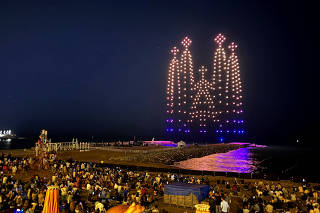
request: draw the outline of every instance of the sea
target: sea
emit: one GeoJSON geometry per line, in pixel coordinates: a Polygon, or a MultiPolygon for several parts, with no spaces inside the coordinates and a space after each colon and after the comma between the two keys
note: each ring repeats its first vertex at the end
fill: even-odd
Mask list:
{"type": "Polygon", "coordinates": [[[173,164],[177,167],[184,169],[220,172],[245,173],[255,174],[259,177],[267,176],[268,178],[272,177],[274,179],[289,179],[299,181],[308,180],[314,182],[320,182],[319,167],[320,169],[320,156],[314,148],[299,146],[280,146],[272,145],[274,146],[256,147],[249,146],[245,148],[241,148],[224,153],[214,154],[198,158],[193,158],[173,164]]]}
{"type": "MultiPolygon", "coordinates": [[[[183,161],[177,162],[173,165],[182,169],[221,172],[246,173],[261,174],[277,174],[280,176],[289,178],[294,177],[302,179],[308,179],[314,182],[320,182],[320,174],[319,170],[320,166],[320,156],[317,149],[312,148],[301,145],[289,146],[278,146],[274,145],[268,146],[249,146],[245,148],[242,148],[224,153],[213,154],[199,158],[194,158],[183,161]]],[[[38,138],[21,138],[19,139],[13,139],[10,141],[0,141],[0,150],[21,149],[27,149],[33,147],[38,138]]]]}
{"type": "Polygon", "coordinates": [[[35,138],[30,138],[24,137],[26,138],[10,139],[0,139],[0,150],[20,149],[28,149],[33,147],[34,145],[35,147],[35,142],[38,140],[35,138]]]}

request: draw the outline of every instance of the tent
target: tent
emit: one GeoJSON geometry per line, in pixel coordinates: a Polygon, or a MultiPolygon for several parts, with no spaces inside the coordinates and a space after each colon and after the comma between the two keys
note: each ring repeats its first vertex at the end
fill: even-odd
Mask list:
{"type": "Polygon", "coordinates": [[[183,141],[179,141],[181,142],[178,142],[178,147],[180,148],[181,147],[185,147],[186,145],[187,144],[183,141]]]}
{"type": "Polygon", "coordinates": [[[172,183],[170,184],[166,184],[165,187],[164,194],[165,192],[164,198],[164,202],[170,204],[175,204],[179,206],[185,206],[192,207],[196,204],[200,203],[203,200],[208,197],[209,191],[209,187],[208,185],[196,184],[176,183],[172,183]]]}

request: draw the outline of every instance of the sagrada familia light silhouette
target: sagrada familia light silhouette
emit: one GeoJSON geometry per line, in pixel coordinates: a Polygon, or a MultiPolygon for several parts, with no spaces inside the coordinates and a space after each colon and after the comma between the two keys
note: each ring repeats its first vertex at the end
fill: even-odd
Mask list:
{"type": "Polygon", "coordinates": [[[213,39],[217,46],[213,55],[213,69],[209,71],[205,66],[200,66],[199,73],[194,73],[194,68],[190,46],[192,42],[190,38],[186,37],[182,40],[183,51],[181,52],[176,46],[171,49],[172,57],[169,67],[168,78],[166,93],[166,133],[172,136],[177,136],[200,135],[218,138],[222,142],[226,137],[230,140],[236,136],[242,136],[245,134],[243,117],[242,86],[240,75],[240,68],[238,58],[236,52],[237,45],[233,42],[228,45],[228,52],[225,51],[224,43],[226,39],[222,34],[219,34],[213,39]]]}

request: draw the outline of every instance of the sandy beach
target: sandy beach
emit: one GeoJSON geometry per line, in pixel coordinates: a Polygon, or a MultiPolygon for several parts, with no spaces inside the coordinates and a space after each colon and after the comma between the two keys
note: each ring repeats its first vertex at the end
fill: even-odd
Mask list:
{"type": "MultiPolygon", "coordinates": [[[[180,148],[171,148],[151,146],[147,147],[104,147],[87,151],[79,151],[75,150],[67,151],[59,151],[57,154],[57,158],[63,160],[74,160],[82,162],[90,162],[120,165],[139,166],[161,168],[175,168],[172,163],[185,160],[192,158],[196,158],[218,153],[222,153],[237,149],[241,147],[241,145],[233,144],[213,144],[211,145],[191,146],[180,148]]],[[[34,149],[15,149],[11,150],[0,150],[0,152],[10,154],[17,157],[32,156],[36,155],[34,149]]]]}

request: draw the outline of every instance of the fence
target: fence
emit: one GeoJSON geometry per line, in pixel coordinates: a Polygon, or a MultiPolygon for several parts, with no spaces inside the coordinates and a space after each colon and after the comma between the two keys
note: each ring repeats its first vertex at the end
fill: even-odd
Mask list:
{"type": "Polygon", "coordinates": [[[77,139],[71,141],[73,142],[56,142],[52,143],[52,142],[46,144],[47,146],[47,150],[48,152],[53,151],[60,151],[77,150],[90,150],[90,143],[86,142],[81,142],[79,143],[77,139]]]}

